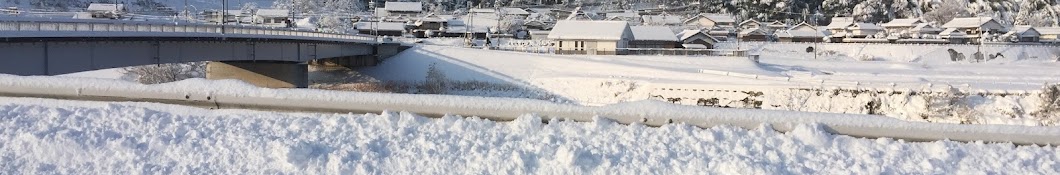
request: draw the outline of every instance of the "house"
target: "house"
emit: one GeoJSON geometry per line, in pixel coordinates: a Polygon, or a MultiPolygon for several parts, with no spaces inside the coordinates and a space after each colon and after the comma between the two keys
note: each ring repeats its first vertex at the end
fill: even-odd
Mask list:
{"type": "Polygon", "coordinates": [[[831,34],[830,37],[833,38],[832,41],[841,41],[841,38],[844,38],[848,36],[847,28],[853,25],[854,21],[852,17],[835,17],[831,19],[831,23],[826,26],[827,31],[831,34]]]}
{"type": "Polygon", "coordinates": [[[773,34],[780,42],[821,42],[826,35],[815,27],[810,25],[806,23],[803,23],[793,26],[794,27],[784,30],[779,31],[773,34]]]}
{"type": "Polygon", "coordinates": [[[685,30],[680,32],[676,35],[683,47],[687,45],[691,46],[692,44],[696,45],[700,45],[704,46],[708,48],[713,48],[715,44],[720,41],[708,35],[700,30],[696,30],[685,30]]]}
{"type": "Polygon", "coordinates": [[[965,32],[965,36],[969,38],[973,42],[978,42],[981,35],[985,33],[992,34],[997,34],[1006,33],[1005,26],[997,21],[990,17],[971,17],[967,18],[956,18],[947,23],[942,26],[942,28],[947,29],[956,29],[954,31],[961,31],[965,32]]]}
{"type": "Polygon", "coordinates": [[[736,33],[734,28],[728,27],[717,26],[713,27],[706,30],[706,34],[707,34],[716,39],[722,41],[729,41],[736,38],[737,37],[737,33],[736,33]]]}
{"type": "Polygon", "coordinates": [[[592,21],[570,20],[563,20],[558,22],[548,36],[548,39],[555,41],[557,52],[572,54],[590,54],[611,55],[618,54],[617,48],[624,48],[628,47],[628,42],[633,38],[631,30],[627,22],[621,21],[592,21]]]}
{"type": "Polygon", "coordinates": [[[354,24],[354,29],[358,31],[358,33],[363,34],[383,36],[402,36],[406,30],[405,23],[391,22],[358,22],[354,24]]]}
{"type": "Polygon", "coordinates": [[[961,31],[961,29],[955,28],[948,28],[940,32],[938,36],[943,39],[944,39],[951,42],[949,43],[958,44],[965,44],[970,43],[972,38],[967,35],[965,31],[961,31]]]}
{"type": "Polygon", "coordinates": [[[290,11],[283,9],[259,9],[254,12],[253,20],[255,24],[278,25],[285,25],[290,24],[290,11]]]}
{"type": "Polygon", "coordinates": [[[488,30],[488,26],[472,26],[466,25],[464,21],[460,19],[451,19],[447,21],[447,26],[445,31],[440,36],[447,37],[467,37],[469,36],[476,39],[483,39],[487,37],[488,30]]]}
{"type": "Polygon", "coordinates": [[[90,3],[86,10],[90,13],[92,18],[107,18],[114,19],[121,18],[125,14],[126,10],[124,4],[95,3],[90,3]]]}
{"type": "Polygon", "coordinates": [[[422,2],[385,2],[383,9],[385,12],[386,16],[407,16],[411,17],[416,16],[422,12],[422,2]]]}
{"type": "Polygon", "coordinates": [[[524,19],[530,15],[531,13],[525,10],[518,8],[500,8],[501,12],[507,16],[516,16],[521,18],[524,19]]]}
{"type": "Polygon", "coordinates": [[[628,48],[677,48],[678,44],[678,39],[669,27],[663,26],[630,26],[630,29],[633,35],[633,39],[628,43],[628,48]]]}
{"type": "Polygon", "coordinates": [[[739,29],[751,29],[753,28],[760,29],[766,28],[765,24],[764,24],[753,19],[749,19],[751,20],[746,20],[737,25],[739,29]]]}
{"type": "Polygon", "coordinates": [[[680,16],[664,14],[659,14],[661,15],[645,15],[641,16],[643,25],[667,26],[672,26],[681,25],[682,23],[682,19],[680,16]]]}
{"type": "Polygon", "coordinates": [[[251,19],[245,19],[252,16],[248,14],[250,12],[245,12],[241,10],[228,10],[223,12],[221,11],[208,10],[203,13],[204,19],[208,22],[214,23],[231,22],[245,22],[249,23],[254,21],[251,19]]]}
{"type": "Polygon", "coordinates": [[[848,32],[848,37],[859,38],[864,38],[876,35],[884,32],[884,28],[878,25],[870,23],[853,23],[848,27],[846,29],[847,34],[848,32]]]}
{"type": "Polygon", "coordinates": [[[528,32],[530,35],[530,39],[535,40],[547,40],[550,31],[544,30],[529,30],[528,32]]]}
{"type": "Polygon", "coordinates": [[[623,12],[621,13],[606,13],[605,16],[606,16],[605,20],[616,21],[626,21],[632,24],[643,24],[642,17],[636,13],[632,12],[623,12]]]}
{"type": "Polygon", "coordinates": [[[903,19],[895,19],[881,25],[889,33],[896,33],[894,34],[902,33],[906,33],[911,31],[911,30],[924,22],[918,18],[907,18],[903,19]]]}
{"type": "Polygon", "coordinates": [[[773,22],[766,24],[768,28],[768,31],[771,32],[779,30],[784,30],[788,28],[789,27],[786,23],[778,21],[773,21],[773,22]]]}
{"type": "Polygon", "coordinates": [[[1040,36],[1039,41],[1042,42],[1060,42],[1059,37],[1060,39],[1060,27],[1035,27],[1036,31],[1040,33],[1040,36]]]}
{"type": "Polygon", "coordinates": [[[682,23],[689,26],[695,26],[701,28],[736,28],[736,22],[734,18],[730,15],[722,14],[699,14],[682,22],[682,23]]]}
{"type": "Polygon", "coordinates": [[[1006,35],[1013,38],[1012,42],[1040,42],[1041,33],[1037,31],[1037,29],[1033,27],[1029,26],[1014,26],[1009,32],[1004,35],[1006,35]]]}
{"type": "Polygon", "coordinates": [[[445,31],[445,27],[447,26],[447,22],[452,18],[449,16],[443,17],[438,15],[430,14],[429,15],[422,17],[418,19],[413,23],[415,27],[413,28],[412,32],[414,36],[421,37],[427,37],[438,36],[445,31]]]}
{"type": "Polygon", "coordinates": [[[764,29],[756,28],[750,28],[746,29],[741,29],[739,33],[738,34],[738,39],[742,41],[768,41],[769,37],[769,32],[765,31],[764,29]]]}
{"type": "Polygon", "coordinates": [[[927,35],[936,35],[940,33],[943,29],[936,27],[936,25],[931,23],[921,23],[911,29],[910,30],[910,34],[927,35]]]}

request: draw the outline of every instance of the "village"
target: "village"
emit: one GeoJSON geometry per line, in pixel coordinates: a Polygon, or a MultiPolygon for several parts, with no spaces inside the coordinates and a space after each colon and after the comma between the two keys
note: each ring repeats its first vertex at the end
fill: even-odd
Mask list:
{"type": "MultiPolygon", "coordinates": [[[[645,8],[634,10],[591,10],[578,6],[571,8],[564,6],[473,8],[448,11],[429,11],[428,5],[420,2],[369,3],[368,12],[328,17],[341,19],[339,24],[322,25],[319,15],[298,14],[286,9],[274,9],[204,10],[195,14],[184,12],[185,17],[206,23],[237,25],[253,25],[284,28],[307,28],[324,32],[349,33],[389,37],[399,40],[410,38],[450,38],[463,40],[463,46],[481,47],[486,46],[494,49],[562,54],[618,55],[667,54],[692,55],[743,55],[747,53],[716,48],[719,42],[790,42],[813,43],[886,43],[909,44],[1019,44],[1023,45],[1052,44],[1059,42],[1060,27],[1036,27],[1006,24],[989,17],[958,17],[948,21],[928,21],[917,18],[894,19],[883,23],[868,23],[855,20],[851,17],[831,17],[828,25],[789,20],[761,21],[754,19],[741,19],[729,14],[693,13],[662,8],[645,8]]],[[[123,4],[92,3],[86,8],[85,18],[119,19],[126,13],[123,4]]]]}

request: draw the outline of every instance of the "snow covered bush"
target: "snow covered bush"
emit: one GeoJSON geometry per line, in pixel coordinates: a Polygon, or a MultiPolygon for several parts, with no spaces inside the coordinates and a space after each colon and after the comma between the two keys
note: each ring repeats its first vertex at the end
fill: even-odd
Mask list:
{"type": "Polygon", "coordinates": [[[435,63],[432,63],[428,68],[426,79],[423,85],[422,93],[433,94],[443,94],[447,93],[449,80],[443,71],[437,68],[435,63]]]}
{"type": "Polygon", "coordinates": [[[193,62],[191,63],[176,63],[140,66],[124,68],[122,71],[127,77],[127,78],[143,84],[154,84],[172,82],[192,78],[205,78],[205,62],[193,62]]]}
{"type": "Polygon", "coordinates": [[[1040,102],[1038,111],[1032,113],[1032,116],[1037,117],[1045,124],[1048,126],[1051,126],[1060,123],[1060,84],[1054,84],[1045,86],[1042,91],[1039,95],[1040,102]]]}
{"type": "Polygon", "coordinates": [[[964,124],[972,124],[977,122],[976,118],[980,116],[964,99],[965,97],[963,93],[959,92],[957,88],[949,87],[941,91],[934,91],[926,90],[919,94],[924,101],[924,109],[921,114],[921,118],[930,122],[945,122],[949,121],[964,124]]]}

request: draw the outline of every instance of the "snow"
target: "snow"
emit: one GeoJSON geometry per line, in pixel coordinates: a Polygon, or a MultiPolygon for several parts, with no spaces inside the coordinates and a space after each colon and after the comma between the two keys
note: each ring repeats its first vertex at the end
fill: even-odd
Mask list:
{"type": "Polygon", "coordinates": [[[530,13],[525,10],[518,8],[501,8],[502,11],[504,11],[504,14],[509,15],[530,15],[530,13]]]}
{"type": "Polygon", "coordinates": [[[286,17],[290,16],[290,11],[285,9],[259,9],[255,11],[255,15],[265,17],[286,17]]]}
{"type": "Polygon", "coordinates": [[[683,41],[696,35],[704,35],[701,30],[684,30],[677,34],[675,34],[679,37],[677,38],[683,41]]]}
{"type": "Polygon", "coordinates": [[[422,3],[420,2],[385,2],[384,7],[386,12],[387,11],[393,11],[412,12],[418,12],[422,11],[422,3]]]}
{"type": "Polygon", "coordinates": [[[371,30],[373,29],[383,31],[404,31],[405,29],[405,23],[397,22],[358,22],[354,24],[354,28],[361,30],[371,30]]]}
{"type": "Polygon", "coordinates": [[[853,18],[849,17],[834,17],[832,18],[831,19],[831,23],[825,28],[830,29],[844,29],[850,25],[854,23],[854,22],[853,18]]]}
{"type": "Polygon", "coordinates": [[[379,114],[327,114],[287,113],[235,110],[213,110],[161,104],[80,102],[18,98],[0,98],[0,141],[0,171],[4,174],[140,174],[279,174],[296,173],[319,174],[366,174],[383,173],[406,174],[504,174],[607,174],[620,173],[643,174],[943,174],[1005,173],[1018,174],[1060,174],[1060,151],[1057,147],[1019,146],[1009,144],[965,143],[942,141],[918,143],[891,139],[864,139],[830,134],[818,125],[799,125],[791,132],[779,134],[766,125],[752,131],[725,125],[702,130],[681,123],[655,128],[638,125],[620,125],[605,119],[584,123],[556,120],[545,123],[532,115],[525,115],[514,121],[501,123],[482,119],[448,116],[438,119],[430,119],[403,112],[386,112],[379,114]]]}
{"type": "Polygon", "coordinates": [[[849,29],[856,30],[884,30],[884,28],[878,25],[873,24],[869,23],[854,23],[853,26],[849,27],[849,29]]]}
{"type": "Polygon", "coordinates": [[[124,5],[122,4],[116,4],[96,3],[90,3],[86,10],[91,11],[119,11],[124,9],[124,5]]]}
{"type": "Polygon", "coordinates": [[[943,28],[976,28],[984,25],[993,20],[993,18],[989,17],[967,17],[965,18],[955,18],[952,20],[946,23],[941,27],[943,28]]]}
{"type": "Polygon", "coordinates": [[[110,69],[104,69],[88,71],[74,73],[59,75],[57,76],[70,77],[92,78],[111,79],[117,79],[122,80],[125,76],[124,68],[112,68],[110,69]]]}
{"type": "Polygon", "coordinates": [[[912,27],[917,26],[917,25],[922,23],[922,20],[921,20],[917,18],[904,18],[900,19],[894,19],[887,23],[881,25],[884,27],[912,27]]]}
{"type": "Polygon", "coordinates": [[[684,19],[683,20],[681,16],[662,14],[664,15],[645,15],[641,16],[643,23],[647,25],[679,25],[683,23],[684,19]]]}
{"type": "Polygon", "coordinates": [[[630,28],[625,21],[591,21],[569,20],[561,20],[554,26],[548,37],[550,39],[557,39],[572,40],[576,39],[589,40],[620,40],[625,39],[631,35],[630,28]]]}
{"type": "Polygon", "coordinates": [[[630,26],[633,36],[633,40],[644,41],[678,41],[678,39],[669,27],[661,26],[630,26]]]}

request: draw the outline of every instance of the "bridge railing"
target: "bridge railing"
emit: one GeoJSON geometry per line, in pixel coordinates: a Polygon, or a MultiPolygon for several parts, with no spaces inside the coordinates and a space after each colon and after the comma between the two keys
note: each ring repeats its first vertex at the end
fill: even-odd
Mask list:
{"type": "Polygon", "coordinates": [[[275,28],[252,26],[202,24],[192,23],[164,23],[133,21],[107,20],[44,19],[22,18],[0,18],[0,32],[18,32],[20,35],[5,35],[0,37],[71,37],[75,36],[94,37],[109,36],[113,37],[134,36],[167,36],[171,37],[178,36],[194,37],[198,36],[217,37],[252,38],[259,38],[329,40],[365,42],[377,42],[377,37],[369,35],[328,33],[286,28],[275,28]]]}

